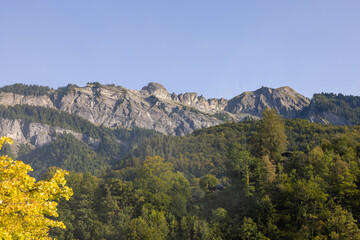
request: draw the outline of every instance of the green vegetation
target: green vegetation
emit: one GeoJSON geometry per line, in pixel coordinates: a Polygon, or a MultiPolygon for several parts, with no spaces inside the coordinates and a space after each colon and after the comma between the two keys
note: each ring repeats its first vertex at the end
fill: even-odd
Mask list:
{"type": "Polygon", "coordinates": [[[200,113],[206,115],[208,114],[204,113],[197,109],[193,107],[180,104],[182,105],[182,109],[185,111],[188,111],[199,114],[200,113]]]}
{"type": "Polygon", "coordinates": [[[0,87],[0,92],[14,93],[17,94],[27,96],[41,96],[48,95],[48,94],[51,89],[48,87],[41,86],[35,85],[15,84],[11,85],[8,85],[1,88],[0,87]]]}
{"type": "MultiPolygon", "coordinates": [[[[360,126],[328,126],[310,123],[304,120],[282,120],[271,110],[266,110],[262,121],[247,121],[240,123],[229,123],[196,131],[192,134],[184,137],[175,137],[159,135],[144,138],[142,143],[131,149],[128,156],[124,157],[115,164],[106,153],[111,142],[103,143],[102,151],[96,150],[88,151],[85,144],[68,135],[60,136],[51,144],[52,151],[40,154],[41,150],[32,150],[30,159],[36,159],[40,156],[53,156],[48,158],[63,161],[72,161],[74,165],[57,165],[61,166],[74,166],[68,170],[73,170],[67,178],[68,184],[74,191],[74,196],[68,201],[60,201],[58,206],[60,219],[67,227],[66,229],[52,229],[51,234],[59,239],[360,239],[360,232],[358,224],[360,217],[359,203],[360,151],[360,126]],[[86,172],[99,173],[98,178],[86,172]],[[57,147],[64,149],[56,155],[57,147]],[[93,169],[106,171],[97,172],[93,169]]],[[[36,166],[44,161],[43,176],[49,175],[45,170],[52,163],[41,160],[31,163],[36,166]]]]}
{"type": "MultiPolygon", "coordinates": [[[[14,106],[0,106],[0,117],[11,119],[22,119],[31,122],[43,123],[82,133],[85,140],[89,138],[97,139],[99,143],[98,146],[88,145],[69,134],[54,136],[54,141],[49,144],[39,148],[32,150],[28,147],[24,146],[20,149],[19,158],[32,165],[34,169],[33,176],[38,176],[51,166],[60,167],[69,170],[88,172],[98,175],[111,165],[115,164],[128,154],[129,151],[137,147],[145,139],[154,136],[161,135],[155,131],[136,128],[130,131],[122,128],[110,129],[105,127],[97,126],[82,118],[73,114],[70,114],[53,109],[35,106],[20,105],[14,106]]],[[[5,144],[2,153],[4,154],[13,155],[10,148],[5,144]]]]}
{"type": "MultiPolygon", "coordinates": [[[[143,161],[148,156],[154,156],[158,155],[163,157],[174,165],[175,169],[182,172],[191,179],[195,177],[198,178],[206,174],[210,173],[220,178],[224,177],[226,173],[226,168],[224,163],[224,159],[230,146],[235,143],[240,144],[244,149],[248,149],[254,145],[254,141],[256,130],[259,126],[259,121],[248,120],[240,123],[236,123],[232,122],[209,128],[194,131],[193,134],[182,137],[176,137],[160,135],[152,138],[145,139],[143,144],[133,150],[129,156],[119,163],[118,167],[119,169],[135,165],[139,162],[143,161]]],[[[336,126],[330,126],[311,123],[305,120],[295,119],[297,120],[285,120],[285,130],[288,140],[287,151],[308,151],[312,148],[321,144],[322,139],[330,139],[337,134],[342,134],[348,131],[355,131],[355,127],[351,128],[336,126]]]]}
{"type": "Polygon", "coordinates": [[[83,172],[88,172],[97,175],[101,174],[106,168],[110,167],[111,159],[108,157],[100,154],[83,142],[77,139],[72,134],[62,134],[47,145],[36,149],[27,153],[25,151],[19,158],[23,160],[26,164],[30,164],[35,169],[34,176],[37,177],[41,174],[45,173],[49,167],[55,166],[60,168],[64,168],[70,171],[83,172]]]}
{"type": "Polygon", "coordinates": [[[233,118],[229,115],[225,113],[216,113],[218,114],[209,115],[225,122],[229,121],[233,121],[233,118]]]}
{"type": "Polygon", "coordinates": [[[74,114],[71,114],[54,109],[36,106],[22,105],[8,106],[4,106],[0,105],[0,117],[4,118],[13,119],[21,119],[28,120],[32,122],[36,122],[41,123],[57,126],[67,129],[72,130],[86,134],[93,138],[99,138],[105,134],[111,133],[111,129],[98,127],[86,120],[74,114]]]}
{"type": "Polygon", "coordinates": [[[318,113],[327,112],[332,112],[343,117],[343,118],[348,120],[350,124],[360,125],[360,97],[356,96],[346,96],[341,94],[325,93],[319,94],[314,94],[313,99],[314,104],[315,102],[315,109],[318,113]]]}
{"type": "Polygon", "coordinates": [[[8,106],[4,106],[0,105],[0,117],[4,118],[13,119],[20,119],[27,120],[31,122],[35,122],[47,124],[60,127],[66,129],[73,130],[77,132],[85,134],[92,138],[101,139],[107,136],[115,137],[122,140],[127,140],[132,139],[141,135],[151,137],[149,136],[160,135],[152,130],[148,130],[137,128],[135,127],[132,131],[125,129],[121,128],[111,129],[101,126],[97,126],[86,120],[74,114],[71,114],[54,109],[36,106],[22,105],[8,106]]]}

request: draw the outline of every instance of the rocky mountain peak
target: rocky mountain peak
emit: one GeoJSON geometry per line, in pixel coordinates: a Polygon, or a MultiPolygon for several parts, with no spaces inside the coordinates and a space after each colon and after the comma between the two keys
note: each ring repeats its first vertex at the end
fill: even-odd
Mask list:
{"type": "Polygon", "coordinates": [[[291,88],[287,86],[276,88],[271,88],[262,86],[260,89],[254,91],[250,91],[246,93],[252,93],[261,94],[269,96],[272,94],[294,94],[301,95],[296,92],[296,91],[291,88]]]}
{"type": "Polygon", "coordinates": [[[120,127],[129,128],[138,127],[155,130],[166,134],[181,135],[189,134],[195,129],[212,126],[228,121],[241,121],[247,118],[261,118],[263,109],[273,108],[286,118],[296,117],[305,108],[309,106],[310,100],[288,87],[274,88],[263,87],[257,90],[242,93],[230,100],[213,98],[208,99],[194,92],[185,93],[178,95],[174,93],[170,95],[166,88],[161,83],[151,82],[139,91],[112,85],[102,85],[98,83],[90,83],[84,87],[70,85],[65,88],[49,92],[40,96],[32,95],[16,94],[12,92],[0,92],[0,105],[13,106],[17,104],[39,106],[55,109],[77,115],[95,124],[110,127],[120,127]]]}
{"type": "Polygon", "coordinates": [[[263,110],[267,108],[271,108],[275,109],[282,115],[287,118],[290,118],[295,116],[305,107],[309,106],[311,100],[296,92],[289,87],[274,88],[263,87],[255,91],[245,92],[234,98],[230,100],[227,109],[230,112],[234,114],[243,113],[247,113],[255,116],[260,117],[263,110]]]}
{"type": "Polygon", "coordinates": [[[151,95],[155,96],[159,98],[166,99],[170,99],[171,97],[169,93],[165,87],[162,84],[154,82],[150,82],[147,86],[145,86],[141,89],[141,93],[145,94],[146,95],[151,95]]]}
{"type": "Polygon", "coordinates": [[[248,91],[251,92],[249,93],[254,92],[262,94],[270,94],[272,93],[274,89],[267,87],[262,86],[260,89],[253,91],[248,91]]]}

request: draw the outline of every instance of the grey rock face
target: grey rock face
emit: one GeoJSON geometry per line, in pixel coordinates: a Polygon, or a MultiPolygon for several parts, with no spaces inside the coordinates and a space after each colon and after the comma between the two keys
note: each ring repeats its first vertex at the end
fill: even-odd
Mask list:
{"type": "Polygon", "coordinates": [[[39,147],[44,145],[50,142],[57,135],[67,133],[71,134],[78,139],[83,141],[95,148],[99,145],[100,141],[95,139],[90,138],[80,133],[70,130],[65,129],[58,127],[51,126],[44,124],[29,122],[24,120],[0,118],[0,136],[5,136],[9,137],[14,141],[15,145],[13,145],[15,154],[22,143],[31,147],[39,147]]]}
{"type": "Polygon", "coordinates": [[[49,96],[36,97],[32,96],[28,97],[5,93],[0,94],[0,105],[7,105],[24,104],[54,108],[77,115],[97,125],[103,125],[109,127],[121,126],[127,128],[138,127],[155,130],[165,134],[180,135],[190,134],[195,129],[217,125],[227,120],[234,121],[240,121],[246,118],[259,118],[266,107],[274,108],[285,117],[293,117],[309,105],[310,100],[287,87],[275,89],[267,88],[262,88],[253,92],[246,92],[230,100],[222,99],[207,99],[195,93],[171,94],[161,84],[151,82],[140,90],[132,90],[117,86],[111,85],[89,84],[83,88],[74,86],[66,91],[61,92],[60,90],[49,92],[49,96]]]}
{"type": "Polygon", "coordinates": [[[262,87],[262,88],[257,90],[253,92],[246,92],[230,100],[228,105],[226,109],[230,112],[235,114],[242,113],[247,113],[254,116],[261,117],[261,112],[267,108],[277,109],[278,113],[282,115],[286,118],[291,118],[295,116],[311,103],[309,99],[297,93],[292,89],[288,87],[284,87],[276,89],[262,87]]]}
{"type": "Polygon", "coordinates": [[[95,94],[92,86],[87,86],[83,88],[77,88],[62,97],[59,109],[63,111],[76,114],[98,125],[102,124],[108,127],[112,127],[121,126],[127,128],[131,128],[135,126],[143,128],[152,129],[167,134],[182,135],[191,133],[194,129],[211,126],[222,123],[222,121],[194,109],[186,110],[186,107],[180,102],[174,102],[166,89],[159,84],[150,83],[147,87],[145,87],[140,91],[127,89],[120,87],[104,86],[95,94]]]}
{"type": "Polygon", "coordinates": [[[141,89],[141,93],[146,96],[148,95],[150,96],[152,95],[159,98],[166,99],[171,99],[171,97],[167,90],[166,90],[164,86],[158,83],[151,82],[146,86],[145,86],[141,89]]]}
{"type": "Polygon", "coordinates": [[[246,92],[234,98],[229,101],[225,99],[206,99],[196,93],[187,93],[178,95],[174,93],[170,95],[166,89],[159,83],[150,83],[139,91],[113,86],[102,86],[96,89],[94,85],[89,85],[82,88],[76,88],[63,97],[59,106],[60,110],[76,114],[98,125],[102,124],[109,127],[123,126],[121,127],[131,128],[135,126],[143,128],[152,129],[166,134],[183,135],[190,133],[195,129],[217,125],[224,122],[224,119],[218,116],[224,116],[229,120],[240,121],[248,117],[259,118],[263,110],[268,107],[277,109],[279,113],[287,117],[293,117],[309,105],[310,101],[309,99],[297,93],[292,89],[288,87],[278,88],[279,89],[262,88],[253,92],[246,92]]]}
{"type": "Polygon", "coordinates": [[[341,125],[352,125],[347,119],[340,115],[330,112],[322,112],[324,113],[317,114],[313,114],[308,116],[308,120],[311,122],[316,123],[326,124],[341,125]]]}
{"type": "Polygon", "coordinates": [[[52,102],[48,96],[25,96],[17,94],[12,93],[0,92],[0,105],[8,106],[12,106],[20,104],[23,105],[39,106],[44,107],[51,108],[55,108],[55,107],[52,102]]]}
{"type": "Polygon", "coordinates": [[[352,123],[347,119],[343,116],[334,112],[324,111],[326,112],[320,112],[316,110],[316,106],[318,103],[316,99],[312,99],[309,107],[307,112],[303,117],[314,123],[328,124],[339,125],[352,125],[352,123]]]}

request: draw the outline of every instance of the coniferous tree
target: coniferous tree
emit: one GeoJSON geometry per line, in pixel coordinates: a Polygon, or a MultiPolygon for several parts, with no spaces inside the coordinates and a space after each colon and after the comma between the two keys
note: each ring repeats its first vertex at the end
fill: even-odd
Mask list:
{"type": "Polygon", "coordinates": [[[254,142],[252,151],[254,155],[261,157],[268,155],[270,159],[274,163],[281,159],[281,155],[286,149],[288,144],[287,137],[285,131],[285,124],[281,117],[276,114],[276,110],[267,108],[263,112],[263,118],[260,123],[259,127],[254,137],[254,142]]]}

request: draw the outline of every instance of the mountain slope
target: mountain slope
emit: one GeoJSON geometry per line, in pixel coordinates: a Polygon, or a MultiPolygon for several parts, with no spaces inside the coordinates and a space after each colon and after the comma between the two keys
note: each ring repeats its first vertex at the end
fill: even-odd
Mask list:
{"type": "Polygon", "coordinates": [[[45,87],[31,88],[33,91],[28,91],[21,85],[6,86],[0,90],[0,105],[10,106],[21,105],[26,105],[46,107],[77,115],[97,125],[102,125],[108,127],[122,127],[130,129],[136,126],[141,128],[152,129],[165,134],[178,135],[187,135],[196,129],[218,125],[226,121],[241,121],[248,118],[260,118],[263,110],[268,107],[277,109],[284,117],[294,117],[310,104],[310,100],[288,87],[273,89],[264,87],[253,92],[246,92],[230,100],[222,99],[206,99],[202,96],[198,96],[197,93],[171,94],[159,83],[150,83],[139,91],[127,89],[120,86],[108,85],[102,85],[98,83],[90,83],[83,87],[72,85],[54,90],[45,87]]]}
{"type": "Polygon", "coordinates": [[[323,93],[321,94],[314,94],[312,101],[308,108],[306,108],[303,117],[307,119],[312,122],[327,124],[342,125],[360,125],[360,97],[356,96],[345,96],[341,94],[323,93]]]}
{"type": "Polygon", "coordinates": [[[154,130],[166,134],[182,136],[190,133],[197,129],[213,126],[229,121],[242,121],[246,119],[257,119],[261,118],[262,111],[267,108],[272,108],[285,118],[304,118],[313,122],[329,124],[359,124],[360,114],[356,115],[352,114],[360,105],[356,97],[339,95],[327,95],[315,94],[313,99],[311,100],[298,93],[289,87],[283,87],[275,89],[263,87],[255,91],[245,92],[229,100],[223,98],[217,99],[213,98],[207,99],[195,93],[171,94],[161,84],[151,82],[140,90],[133,90],[113,85],[102,85],[98,83],[88,83],[84,88],[69,84],[68,86],[56,90],[40,86],[29,86],[17,84],[0,88],[0,105],[7,106],[28,105],[42,107],[76,115],[98,126],[113,127],[121,127],[129,129],[136,127],[154,130]]]}
{"type": "Polygon", "coordinates": [[[263,87],[253,92],[245,92],[238,96],[230,100],[226,110],[234,114],[246,113],[260,118],[263,110],[267,108],[276,109],[278,113],[282,115],[286,118],[292,118],[298,115],[300,111],[301,111],[310,104],[310,99],[307,98],[297,93],[289,87],[283,87],[275,89],[263,87]]]}

